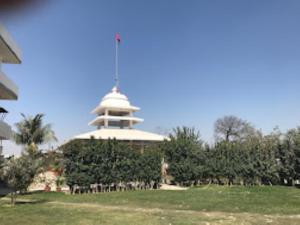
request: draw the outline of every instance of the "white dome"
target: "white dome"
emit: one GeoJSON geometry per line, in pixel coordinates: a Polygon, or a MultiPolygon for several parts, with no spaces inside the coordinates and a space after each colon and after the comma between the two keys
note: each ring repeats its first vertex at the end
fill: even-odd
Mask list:
{"type": "Polygon", "coordinates": [[[135,112],[141,109],[140,108],[132,105],[131,105],[128,99],[125,95],[120,93],[118,89],[115,87],[113,87],[112,91],[104,96],[101,101],[100,104],[90,113],[96,114],[100,114],[106,111],[105,110],[105,109],[114,110],[112,111],[129,112],[135,112]]]}
{"type": "Polygon", "coordinates": [[[117,88],[115,87],[113,87],[112,91],[104,96],[102,99],[102,101],[100,103],[100,107],[115,107],[126,108],[131,106],[129,101],[127,97],[119,92],[117,88]]]}

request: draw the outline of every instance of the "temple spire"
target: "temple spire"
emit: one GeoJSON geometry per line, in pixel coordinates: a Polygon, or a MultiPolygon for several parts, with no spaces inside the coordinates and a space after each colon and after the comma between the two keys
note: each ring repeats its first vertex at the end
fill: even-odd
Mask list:
{"type": "Polygon", "coordinates": [[[143,122],[144,119],[138,118],[133,115],[135,112],[140,110],[140,108],[132,105],[131,104],[126,96],[118,91],[115,85],[112,90],[107,94],[103,97],[100,103],[91,113],[96,114],[96,118],[88,124],[94,126],[95,126],[99,129],[106,128],[116,128],[121,129],[125,128],[130,129],[137,123],[143,122]]]}

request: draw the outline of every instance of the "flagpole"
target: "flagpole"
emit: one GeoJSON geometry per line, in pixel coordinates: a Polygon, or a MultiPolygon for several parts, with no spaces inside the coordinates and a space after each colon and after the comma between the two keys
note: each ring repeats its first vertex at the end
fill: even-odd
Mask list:
{"type": "Polygon", "coordinates": [[[118,40],[116,39],[115,41],[116,45],[115,60],[115,77],[116,87],[118,90],[119,86],[119,76],[118,72],[119,74],[118,69],[118,40]]]}

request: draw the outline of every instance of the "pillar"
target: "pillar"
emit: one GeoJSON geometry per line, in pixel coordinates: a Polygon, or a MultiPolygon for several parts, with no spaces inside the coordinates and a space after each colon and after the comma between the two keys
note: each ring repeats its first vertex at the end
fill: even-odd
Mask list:
{"type": "MultiPolygon", "coordinates": [[[[108,119],[104,119],[104,127],[107,128],[108,128],[108,119]]],[[[108,109],[105,109],[105,116],[108,116],[108,109]]]]}

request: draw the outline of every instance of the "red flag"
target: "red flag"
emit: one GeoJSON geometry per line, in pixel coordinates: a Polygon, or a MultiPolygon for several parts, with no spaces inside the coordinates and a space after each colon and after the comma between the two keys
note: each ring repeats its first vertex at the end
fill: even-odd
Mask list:
{"type": "Polygon", "coordinates": [[[118,34],[117,32],[115,37],[116,41],[120,42],[121,41],[120,36],[119,32],[118,34]]]}

